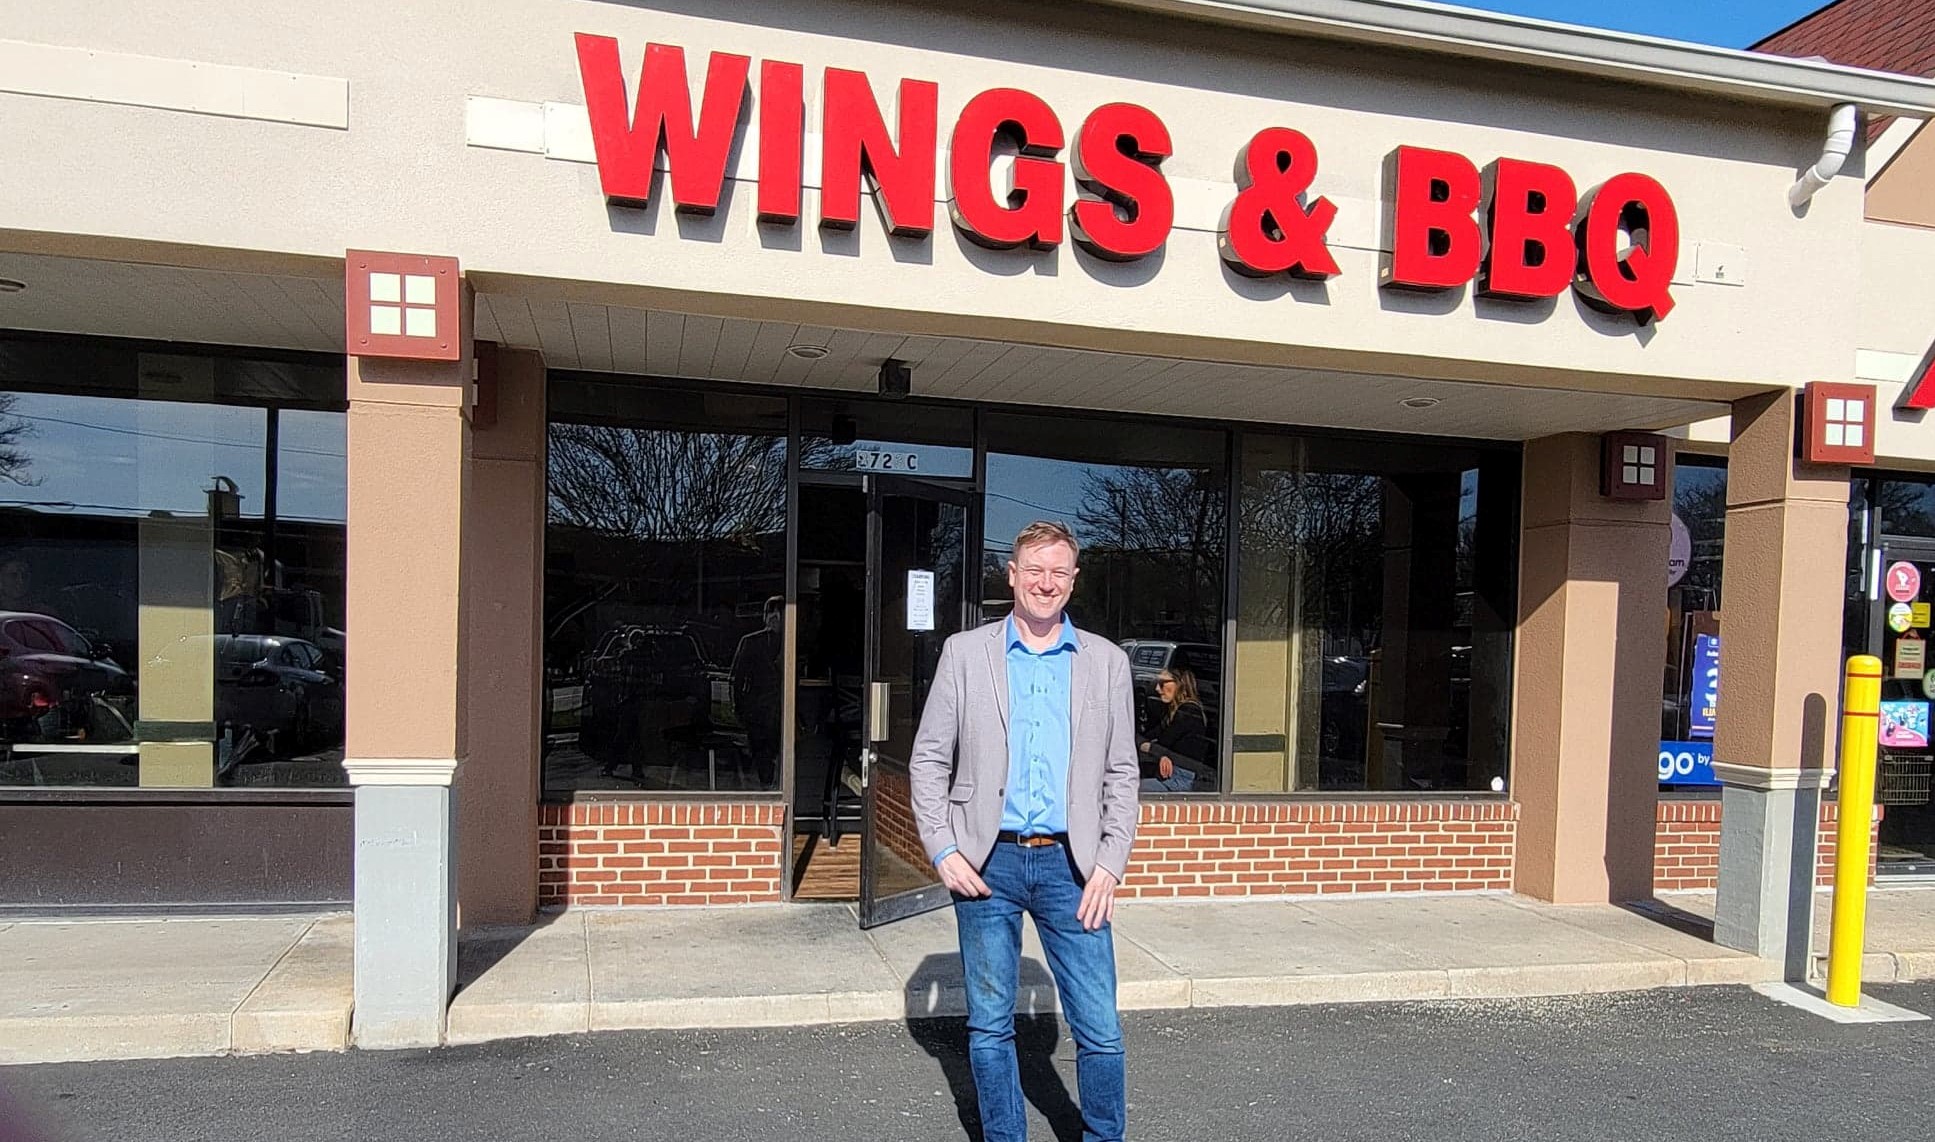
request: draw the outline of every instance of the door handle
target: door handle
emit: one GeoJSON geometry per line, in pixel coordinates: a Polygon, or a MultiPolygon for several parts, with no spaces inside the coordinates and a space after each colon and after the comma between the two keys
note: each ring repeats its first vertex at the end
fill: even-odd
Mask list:
{"type": "Polygon", "coordinates": [[[869,703],[868,726],[869,740],[875,742],[887,740],[890,736],[887,725],[891,707],[891,683],[877,681],[869,684],[869,703]]]}

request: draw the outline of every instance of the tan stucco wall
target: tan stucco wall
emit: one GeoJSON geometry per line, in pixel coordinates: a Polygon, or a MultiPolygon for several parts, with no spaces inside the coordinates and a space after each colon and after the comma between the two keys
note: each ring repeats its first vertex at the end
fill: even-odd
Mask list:
{"type": "Polygon", "coordinates": [[[459,899],[464,925],[528,922],[536,910],[543,574],[545,372],[536,353],[498,353],[494,424],[474,429],[462,568],[466,626],[468,755],[458,781],[459,899]]]}
{"type": "Polygon", "coordinates": [[[347,698],[345,754],[350,760],[424,759],[462,762],[467,746],[462,643],[462,509],[469,479],[471,432],[463,407],[468,360],[453,364],[354,358],[349,361],[347,584],[347,698]]]}
{"type": "Polygon", "coordinates": [[[1847,528],[1848,468],[1806,464],[1793,458],[1796,402],[1786,393],[1737,401],[1732,417],[1734,436],[1730,453],[1721,615],[1727,699],[1722,703],[1714,740],[1714,763],[1773,769],[1831,769],[1835,750],[1833,711],[1838,707],[1847,528]]]}
{"type": "Polygon", "coordinates": [[[1519,623],[1515,645],[1511,789],[1521,807],[1515,889],[1557,903],[1625,901],[1650,897],[1653,881],[1660,667],[1664,654],[1665,565],[1669,551],[1666,501],[1619,502],[1598,495],[1599,438],[1572,434],[1529,442],[1525,451],[1519,623]]]}
{"type": "MultiPolygon", "coordinates": [[[[1845,374],[1823,374],[1818,380],[1850,379],[1877,386],[1876,467],[1935,471],[1935,428],[1927,426],[1925,412],[1895,409],[1905,388],[1935,348],[1935,295],[1929,266],[1935,266],[1935,132],[1915,122],[1896,121],[1851,160],[1845,181],[1866,180],[1865,221],[1857,227],[1852,250],[1859,276],[1852,356],[1845,374]]],[[[1731,433],[1727,416],[1690,424],[1684,431],[1688,448],[1724,455],[1731,433]]]]}
{"type": "Polygon", "coordinates": [[[36,245],[63,234],[337,258],[347,246],[456,254],[483,288],[560,292],[618,302],[910,332],[948,332],[1193,356],[1731,398],[1742,384],[1789,384],[1846,373],[1855,318],[1857,262],[1845,256],[1860,212],[1859,182],[1839,179],[1799,218],[1783,198],[1794,171],[1819,149],[1819,119],[1497,68],[1161,23],[1050,3],[920,7],[821,0],[748,2],[717,18],[706,5],[549,2],[497,6],[482,20],[473,5],[362,0],[271,9],[225,0],[142,7],[101,0],[56,5],[3,0],[0,14],[14,39],[346,78],[350,87],[347,131],[60,99],[0,94],[13,161],[0,166],[0,245],[36,245]],[[1071,131],[1098,102],[1140,100],[1166,119],[1179,148],[1164,170],[1227,201],[1234,156],[1257,129],[1282,124],[1308,132],[1320,151],[1319,191],[1340,205],[1333,243],[1344,273],[1325,287],[1250,283],[1223,269],[1208,230],[1177,231],[1162,258],[1116,267],[1071,252],[1036,255],[986,252],[952,233],[942,207],[930,243],[891,247],[871,217],[851,236],[757,228],[746,185],[716,220],[607,209],[593,166],[465,145],[465,95],[582,103],[571,33],[615,34],[630,69],[650,38],[684,45],[694,69],[713,48],[806,64],[809,130],[816,130],[819,68],[864,67],[883,93],[901,76],[939,81],[943,138],[961,104],[987,86],[1017,85],[1046,97],[1071,131]],[[1392,297],[1375,289],[1383,160],[1399,143],[1458,150],[1482,166],[1500,154],[1561,165],[1584,190],[1617,171],[1638,170],[1659,177],[1677,199],[1686,246],[1676,311],[1652,332],[1586,310],[1568,294],[1547,311],[1453,299],[1392,297]],[[1752,269],[1744,287],[1692,283],[1697,243],[1739,246],[1752,269]]]}
{"type": "Polygon", "coordinates": [[[1866,214],[1871,220],[1935,228],[1935,132],[1924,124],[1870,182],[1866,199],[1866,214]]]}

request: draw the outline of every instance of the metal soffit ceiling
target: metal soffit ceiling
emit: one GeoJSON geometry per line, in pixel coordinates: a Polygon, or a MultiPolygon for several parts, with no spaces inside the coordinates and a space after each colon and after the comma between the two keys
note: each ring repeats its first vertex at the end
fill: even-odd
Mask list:
{"type": "MultiPolygon", "coordinates": [[[[913,392],[921,396],[1392,432],[1526,440],[1559,432],[1671,426],[1725,414],[1726,406],[1689,400],[1463,383],[1374,374],[1278,368],[1069,349],[979,339],[927,337],[644,310],[498,294],[479,294],[475,313],[478,337],[542,352],[551,367],[851,391],[872,391],[880,362],[892,356],[913,363],[913,392]],[[826,350],[816,358],[787,351],[796,345],[826,350]]],[[[160,340],[258,346],[337,353],[343,348],[341,279],[247,273],[21,254],[0,254],[0,277],[28,283],[23,293],[0,293],[0,327],[160,340]]]]}

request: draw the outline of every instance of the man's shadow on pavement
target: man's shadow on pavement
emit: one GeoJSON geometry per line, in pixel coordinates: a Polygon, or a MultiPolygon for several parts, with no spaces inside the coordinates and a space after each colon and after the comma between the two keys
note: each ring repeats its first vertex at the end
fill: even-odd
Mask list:
{"type": "MultiPolygon", "coordinates": [[[[951,1091],[959,1119],[969,1139],[981,1142],[982,1132],[975,1085],[968,1056],[965,1020],[957,1014],[965,1010],[965,990],[959,953],[925,956],[906,984],[906,1020],[910,1035],[940,1064],[951,1091]]],[[[1055,989],[1051,974],[1040,961],[1024,955],[1020,964],[1018,1007],[1016,1022],[1016,1049],[1024,1098],[1046,1118],[1058,1142],[1080,1142],[1084,1131],[1079,1106],[1054,1066],[1054,1053],[1060,1038],[1060,1023],[1054,1012],[1055,989]]]]}

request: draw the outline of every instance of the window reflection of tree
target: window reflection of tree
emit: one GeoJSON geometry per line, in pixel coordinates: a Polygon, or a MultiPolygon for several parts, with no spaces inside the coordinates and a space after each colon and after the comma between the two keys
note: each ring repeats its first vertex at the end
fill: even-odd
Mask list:
{"type": "Polygon", "coordinates": [[[1688,464],[1683,461],[1677,468],[1674,491],[1674,511],[1687,529],[1690,545],[1689,565],[1677,588],[1679,610],[1714,610],[1719,604],[1726,509],[1726,470],[1721,467],[1688,464]]]}
{"type": "MultiPolygon", "coordinates": [[[[711,780],[704,751],[721,746],[717,733],[748,730],[745,695],[725,699],[731,662],[741,663],[742,676],[766,651],[742,655],[744,639],[761,631],[768,600],[781,590],[787,507],[787,448],[784,436],[764,433],[712,433],[668,428],[554,422],[548,430],[548,515],[555,561],[547,609],[546,670],[552,686],[586,685],[578,745],[612,777],[614,766],[627,765],[640,783],[662,784],[665,775],[646,776],[646,767],[672,763],[678,751],[700,758],[702,780],[711,780]]],[[[776,686],[777,672],[762,670],[759,678],[776,686]]],[[[761,785],[771,783],[755,750],[761,785]]]]}
{"type": "Polygon", "coordinates": [[[1109,600],[1105,608],[1116,627],[1114,637],[1164,636],[1205,641],[1216,641],[1220,617],[1221,583],[1226,527],[1225,489],[1220,475],[1209,470],[1152,466],[1088,466],[1083,473],[1083,498],[1074,523],[1085,544],[1084,563],[1092,570],[1078,581],[1078,590],[1107,585],[1115,566],[1125,575],[1137,568],[1157,568],[1159,576],[1155,590],[1131,591],[1126,598],[1109,600]]]}
{"type": "MultiPolygon", "coordinates": [[[[1362,654],[1378,644],[1381,628],[1380,577],[1373,572],[1382,562],[1383,478],[1374,475],[1265,471],[1254,474],[1242,497],[1243,548],[1270,577],[1279,579],[1300,571],[1303,623],[1323,629],[1327,643],[1325,653],[1362,654]]],[[[1256,608],[1255,620],[1265,629],[1283,629],[1291,622],[1292,597],[1268,596],[1244,604],[1256,608]]]]}
{"type": "Polygon", "coordinates": [[[1878,495],[1878,514],[1883,532],[1887,534],[1928,537],[1935,537],[1935,484],[1897,480],[1885,480],[1880,483],[1878,495]]]}
{"type": "Polygon", "coordinates": [[[0,479],[22,486],[31,486],[39,482],[30,475],[32,457],[23,446],[24,441],[35,432],[31,423],[14,415],[18,400],[17,393],[0,393],[0,479]]]}
{"type": "Polygon", "coordinates": [[[786,448],[782,437],[685,432],[585,424],[553,424],[549,437],[549,489],[552,523],[644,540],[684,542],[748,538],[785,528],[786,448]]]}

